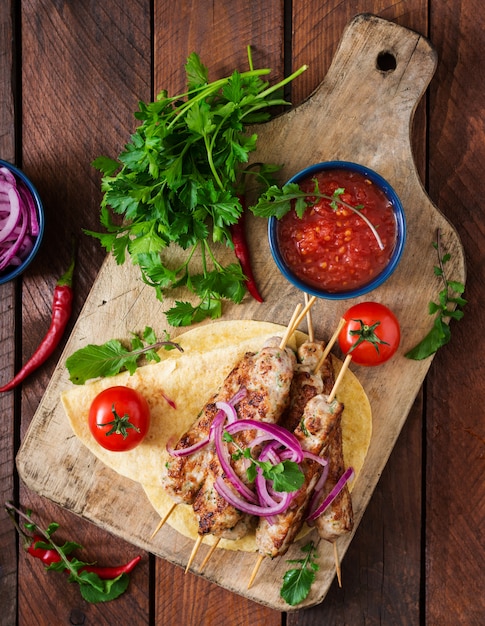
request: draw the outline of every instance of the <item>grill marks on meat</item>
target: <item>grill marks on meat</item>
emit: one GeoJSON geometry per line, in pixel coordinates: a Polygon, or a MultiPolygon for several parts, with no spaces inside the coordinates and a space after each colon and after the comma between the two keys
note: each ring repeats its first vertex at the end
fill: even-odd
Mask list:
{"type": "MultiPolygon", "coordinates": [[[[320,537],[330,542],[353,530],[353,511],[351,495],[347,483],[337,497],[315,521],[315,526],[320,537]]],[[[328,475],[325,482],[322,500],[326,497],[335,486],[345,470],[342,443],[341,417],[338,424],[334,430],[327,450],[328,470],[328,475]]],[[[321,344],[308,342],[302,345],[297,353],[303,365],[311,364],[314,369],[318,363],[323,351],[321,344]]],[[[335,378],[331,358],[326,358],[319,370],[322,379],[323,393],[330,394],[334,386],[335,378]]]]}
{"type": "MultiPolygon", "coordinates": [[[[206,454],[210,451],[205,447],[196,452],[182,457],[171,457],[162,471],[162,484],[170,496],[178,503],[192,504],[197,493],[204,482],[207,472],[206,454]]],[[[175,448],[179,450],[189,448],[207,437],[214,419],[218,411],[215,403],[219,401],[228,402],[240,389],[253,365],[255,354],[247,352],[240,361],[227,376],[221,388],[204,407],[191,427],[179,440],[175,448]]]]}
{"type": "MultiPolygon", "coordinates": [[[[322,471],[322,466],[318,463],[306,458],[301,465],[303,471],[305,475],[305,482],[293,500],[289,508],[283,513],[272,517],[269,521],[265,518],[260,519],[256,532],[256,544],[260,553],[272,558],[285,554],[303,525],[304,519],[312,493],[322,471]]],[[[336,400],[328,403],[326,395],[318,394],[308,401],[305,407],[303,415],[294,433],[304,450],[325,457],[327,452],[331,437],[340,421],[343,405],[336,400]]]]}
{"type": "MultiPolygon", "coordinates": [[[[351,495],[347,483],[334,500],[315,521],[315,526],[320,537],[332,543],[341,536],[352,531],[353,527],[353,511],[351,495]]],[[[345,471],[342,444],[342,431],[340,423],[333,434],[328,453],[329,470],[327,479],[325,482],[322,500],[326,497],[335,486],[339,479],[345,471]]]]}
{"type": "MultiPolygon", "coordinates": [[[[289,348],[279,349],[280,338],[274,338],[267,342],[260,352],[253,357],[252,367],[248,369],[245,380],[240,381],[247,391],[246,395],[235,408],[239,419],[248,419],[276,423],[288,405],[290,387],[296,360],[293,352],[289,348]]],[[[204,484],[195,497],[193,507],[198,523],[198,531],[201,536],[209,533],[219,537],[235,539],[244,536],[253,523],[251,518],[236,509],[217,493],[214,486],[218,477],[222,477],[230,489],[234,489],[225,478],[215,451],[212,449],[204,484]]],[[[240,447],[246,448],[255,436],[255,431],[244,431],[233,436],[240,447]]],[[[245,462],[234,462],[234,469],[242,480],[246,479],[245,462]]]]}

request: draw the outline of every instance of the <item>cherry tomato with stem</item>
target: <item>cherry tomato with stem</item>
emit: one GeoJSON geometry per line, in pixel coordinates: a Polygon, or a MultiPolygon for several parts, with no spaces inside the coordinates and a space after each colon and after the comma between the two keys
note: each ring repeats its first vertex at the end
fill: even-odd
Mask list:
{"type": "Polygon", "coordinates": [[[90,431],[97,442],[107,450],[116,451],[125,451],[133,449],[143,440],[149,430],[150,420],[150,412],[148,404],[144,396],[133,388],[118,385],[105,389],[95,397],[90,407],[88,421],[90,431]]]}
{"type": "Polygon", "coordinates": [[[354,363],[366,366],[377,366],[389,360],[398,349],[400,341],[400,327],[398,319],[388,307],[376,302],[363,302],[350,307],[343,316],[345,323],[340,332],[338,338],[340,348],[345,355],[350,354],[354,363]]]}

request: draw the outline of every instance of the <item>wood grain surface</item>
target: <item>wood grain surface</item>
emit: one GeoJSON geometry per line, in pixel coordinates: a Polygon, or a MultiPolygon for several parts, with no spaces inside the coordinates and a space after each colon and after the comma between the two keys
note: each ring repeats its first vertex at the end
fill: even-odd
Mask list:
{"type": "MultiPolygon", "coordinates": [[[[485,401],[483,343],[473,330],[484,326],[483,194],[485,76],[479,51],[485,47],[485,12],[482,0],[458,0],[450,4],[435,0],[308,1],[250,0],[234,3],[183,0],[176,4],[162,0],[52,2],[48,0],[6,0],[0,4],[0,155],[21,165],[42,193],[48,217],[46,239],[38,258],[21,280],[0,287],[0,369],[4,381],[33,352],[48,326],[53,285],[70,260],[70,233],[98,226],[99,178],[88,163],[99,154],[117,154],[134,126],[133,114],[138,99],[150,99],[162,86],[177,92],[183,85],[183,62],[192,49],[200,52],[214,75],[245,63],[245,45],[253,44],[255,59],[273,68],[275,79],[306,62],[310,69],[292,86],[291,99],[295,105],[305,100],[325,78],[346,24],[355,15],[366,10],[427,36],[437,51],[437,69],[413,119],[411,143],[420,178],[434,202],[458,230],[467,258],[466,320],[453,326],[451,341],[434,360],[343,561],[343,590],[334,582],[322,604],[289,614],[264,607],[146,553],[133,575],[129,592],[113,604],[89,605],[81,600],[76,587],[42,571],[42,564],[26,559],[4,512],[0,511],[0,624],[33,624],[204,624],[313,626],[319,624],[401,624],[480,625],[484,622],[483,569],[483,420],[480,409],[485,401]]],[[[0,397],[6,427],[0,440],[0,479],[3,496],[33,509],[41,522],[60,521],[59,539],[75,539],[86,545],[85,555],[107,565],[140,553],[140,549],[35,493],[17,479],[13,458],[41,400],[63,347],[17,391],[0,397]]],[[[93,240],[80,236],[74,325],[105,257],[93,240]]]]}
{"type": "MultiPolygon", "coordinates": [[[[390,22],[368,15],[361,15],[348,25],[326,78],[312,96],[301,105],[257,129],[262,148],[255,153],[255,160],[283,162],[282,177],[287,177],[310,164],[324,160],[353,160],[375,169],[389,180],[399,195],[405,210],[409,234],[403,259],[393,278],[372,294],[374,298],[392,307],[400,320],[405,335],[397,357],[381,368],[355,368],[369,398],[373,413],[373,436],[365,464],[353,491],[355,518],[358,525],[432,360],[412,362],[402,356],[430,329],[431,322],[426,305],[435,296],[438,279],[430,280],[437,261],[432,243],[439,227],[445,246],[452,256],[451,271],[456,280],[465,281],[464,257],[457,234],[424,193],[415,169],[409,139],[412,115],[435,70],[436,54],[424,37],[390,22]],[[383,51],[395,59],[395,70],[380,68],[383,51]],[[359,92],[363,99],[356,101],[351,96],[359,92]],[[375,105],[370,109],[367,104],[371,97],[375,105]]],[[[151,541],[149,537],[158,520],[139,487],[104,467],[73,437],[59,401],[60,392],[69,387],[65,357],[88,343],[103,343],[111,338],[123,338],[149,324],[163,329],[163,310],[174,301],[170,295],[163,304],[157,301],[152,289],[146,286],[131,263],[120,267],[108,256],[96,280],[16,458],[20,478],[31,489],[148,551],[182,566],[187,563],[193,544],[167,526],[151,541]]],[[[286,324],[296,304],[303,301],[303,294],[287,283],[275,268],[266,242],[266,221],[254,219],[250,224],[250,240],[253,250],[254,268],[266,302],[262,306],[247,299],[243,304],[227,307],[223,317],[237,319],[261,319],[286,324]]],[[[291,610],[278,595],[286,565],[285,558],[263,563],[257,583],[247,590],[247,577],[234,575],[236,570],[250,574],[255,555],[229,553],[219,549],[202,575],[209,580],[279,611],[291,610]]],[[[331,545],[321,541],[319,548],[320,569],[313,590],[299,608],[322,602],[335,574],[331,545]]],[[[316,337],[329,338],[349,302],[320,301],[312,308],[316,337]]],[[[344,555],[351,537],[340,540],[339,552],[344,555]]],[[[294,545],[287,557],[298,558],[299,546],[294,545]]]]}

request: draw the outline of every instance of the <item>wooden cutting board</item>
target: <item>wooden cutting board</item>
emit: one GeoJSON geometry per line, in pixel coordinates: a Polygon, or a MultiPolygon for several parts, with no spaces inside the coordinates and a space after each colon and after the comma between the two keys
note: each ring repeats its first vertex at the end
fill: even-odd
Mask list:
{"type": "MultiPolygon", "coordinates": [[[[373,411],[373,436],[365,464],[352,494],[358,525],[432,360],[413,362],[402,356],[430,330],[433,319],[428,314],[428,301],[435,299],[441,286],[432,269],[438,260],[432,244],[440,228],[444,245],[452,258],[447,267],[451,279],[465,282],[465,257],[456,231],[427,197],[415,168],[410,143],[410,129],[414,111],[436,68],[436,54],[429,42],[419,34],[370,15],[359,15],[348,24],[326,78],[306,102],[256,130],[259,134],[257,160],[282,163],[281,183],[302,168],[317,162],[336,159],[354,161],[373,168],[390,182],[401,198],[407,216],[408,238],[401,265],[389,281],[365,299],[377,300],[391,307],[401,321],[403,340],[398,354],[381,368],[352,367],[366,389],[373,411]]],[[[112,338],[124,338],[150,324],[160,336],[166,325],[163,311],[172,304],[168,298],[163,306],[130,264],[118,267],[110,256],[104,263],[16,458],[19,474],[28,487],[60,505],[135,544],[178,565],[185,566],[193,544],[166,525],[151,541],[150,537],[159,520],[139,484],[120,477],[97,460],[73,435],[59,400],[60,392],[71,387],[64,364],[67,356],[88,343],[102,343],[112,338]]],[[[270,257],[265,221],[251,217],[249,224],[254,270],[266,302],[258,304],[247,296],[242,305],[228,305],[223,318],[266,320],[286,324],[302,295],[282,278],[270,257]]],[[[301,558],[300,546],[293,546],[287,557],[263,563],[255,584],[247,591],[247,581],[255,561],[255,555],[217,550],[203,574],[206,578],[237,593],[281,611],[293,610],[278,597],[283,575],[287,568],[286,558],[301,558]]],[[[334,576],[333,554],[330,544],[319,542],[320,569],[309,597],[296,609],[322,602],[334,576]]],[[[349,302],[321,301],[312,308],[316,337],[328,339],[349,302]]],[[[342,538],[338,551],[343,557],[352,537],[342,538]]],[[[229,251],[221,250],[222,257],[231,258],[229,251]]],[[[202,545],[200,559],[208,548],[202,545]]]]}

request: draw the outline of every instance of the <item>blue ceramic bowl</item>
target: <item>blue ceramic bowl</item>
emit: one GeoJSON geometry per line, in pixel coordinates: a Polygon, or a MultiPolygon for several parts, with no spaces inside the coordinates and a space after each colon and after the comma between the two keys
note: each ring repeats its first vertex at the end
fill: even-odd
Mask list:
{"type": "Polygon", "coordinates": [[[383,284],[392,274],[396,268],[401,258],[406,238],[406,223],[404,211],[399,198],[394,190],[388,182],[373,170],[355,163],[343,161],[330,161],[313,165],[304,169],[289,179],[288,183],[300,183],[304,180],[308,179],[325,170],[341,169],[358,173],[368,179],[382,190],[392,206],[396,222],[397,236],[394,248],[387,264],[382,271],[364,285],[348,290],[329,291],[306,283],[289,268],[279,249],[278,234],[278,219],[273,217],[269,219],[268,232],[270,249],[278,269],[289,282],[302,291],[321,298],[335,300],[340,300],[358,297],[368,293],[383,284]]]}
{"type": "Polygon", "coordinates": [[[0,284],[7,283],[23,273],[35,257],[41,244],[44,232],[44,211],[41,199],[36,189],[32,183],[22,171],[10,163],[0,159],[0,167],[8,169],[14,176],[18,184],[21,184],[30,195],[33,201],[37,215],[38,220],[39,232],[36,236],[31,250],[19,265],[11,265],[0,271],[0,284]]]}

